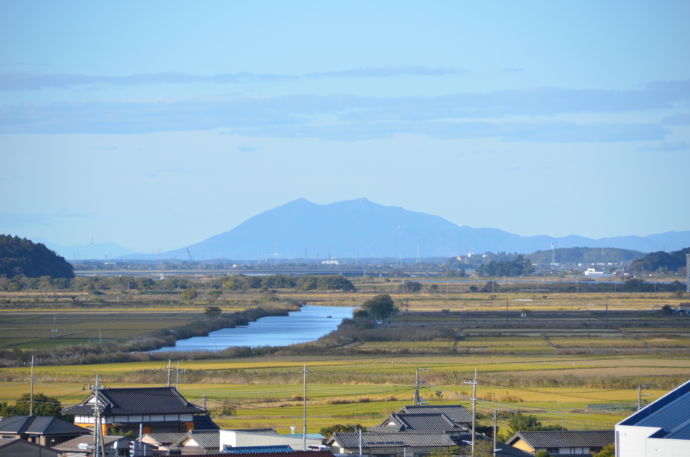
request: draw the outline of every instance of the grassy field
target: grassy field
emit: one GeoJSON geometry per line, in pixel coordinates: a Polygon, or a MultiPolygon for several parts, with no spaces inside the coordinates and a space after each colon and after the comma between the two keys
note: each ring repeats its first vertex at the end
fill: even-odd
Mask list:
{"type": "MultiPolygon", "coordinates": [[[[690,377],[690,318],[663,316],[657,311],[664,305],[674,306],[689,298],[672,293],[544,293],[528,290],[517,293],[469,293],[467,283],[438,283],[439,292],[398,293],[401,280],[358,280],[356,293],[283,290],[273,291],[227,292],[212,300],[204,294],[192,301],[183,301],[178,294],[148,294],[112,291],[96,296],[83,292],[40,292],[0,293],[0,349],[26,350],[141,336],[157,330],[182,325],[199,318],[207,306],[220,306],[225,314],[283,297],[312,304],[357,306],[376,293],[390,292],[403,312],[391,321],[371,333],[392,336],[375,341],[366,338],[329,346],[305,356],[291,352],[259,358],[180,361],[179,388],[190,400],[201,404],[204,395],[217,423],[225,427],[273,426],[284,432],[302,421],[302,366],[306,363],[309,369],[308,406],[311,432],[335,423],[377,424],[412,399],[415,368],[424,367],[422,396],[432,403],[468,403],[469,388],[463,382],[479,370],[479,411],[485,418],[496,409],[503,414],[519,410],[537,415],[545,424],[558,424],[573,429],[607,428],[629,414],[628,408],[636,402],[637,385],[646,385],[646,400],[652,400],[690,377]]],[[[66,405],[76,403],[87,394],[83,389],[99,374],[105,386],[164,385],[167,378],[166,363],[154,361],[88,365],[39,366],[36,370],[36,391],[57,397],[66,405]]],[[[12,401],[28,391],[28,367],[0,368],[0,401],[12,401]]]]}
{"type": "MultiPolygon", "coordinates": [[[[478,369],[478,409],[485,416],[495,409],[502,413],[520,410],[535,414],[545,423],[562,425],[572,429],[608,428],[631,412],[598,408],[631,407],[636,401],[637,382],[658,386],[645,391],[647,401],[656,398],[674,385],[690,377],[690,360],[686,357],[633,357],[461,356],[387,357],[379,356],[306,358],[296,357],[271,357],[240,360],[193,361],[180,363],[180,390],[191,401],[201,403],[204,396],[217,421],[224,427],[274,426],[283,432],[300,423],[302,411],[302,366],[306,363],[309,371],[308,404],[311,432],[334,423],[360,423],[364,425],[377,425],[389,413],[412,401],[415,368],[424,367],[422,395],[433,404],[468,403],[469,389],[461,380],[471,378],[474,369],[478,369]],[[217,415],[222,409],[235,411],[230,415],[217,415]]],[[[66,405],[75,403],[87,395],[82,386],[91,382],[98,373],[105,386],[116,387],[164,384],[167,374],[163,362],[139,362],[135,363],[40,367],[36,369],[36,391],[57,397],[66,405]]],[[[0,369],[0,401],[10,401],[28,391],[28,367],[0,369]]]]}

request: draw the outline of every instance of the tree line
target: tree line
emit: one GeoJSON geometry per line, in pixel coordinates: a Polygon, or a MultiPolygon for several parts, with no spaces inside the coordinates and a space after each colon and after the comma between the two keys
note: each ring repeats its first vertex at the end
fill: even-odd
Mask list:
{"type": "Polygon", "coordinates": [[[524,276],[532,273],[534,269],[530,260],[521,254],[510,260],[493,260],[487,263],[481,264],[477,270],[478,275],[482,277],[495,277],[524,276]]]}
{"type": "Polygon", "coordinates": [[[0,235],[0,274],[10,278],[17,276],[23,276],[35,278],[43,276],[58,278],[74,278],[73,267],[62,257],[56,254],[41,243],[35,243],[27,239],[8,235],[0,235]]]}
{"type": "Polygon", "coordinates": [[[77,277],[71,278],[53,277],[45,275],[38,277],[31,277],[24,275],[8,276],[0,274],[0,291],[10,291],[37,290],[48,291],[52,290],[79,291],[85,292],[119,290],[133,290],[151,292],[178,292],[188,290],[227,290],[240,291],[281,289],[354,291],[355,287],[346,277],[336,275],[293,276],[283,275],[258,276],[228,275],[201,281],[174,277],[157,280],[150,278],[129,276],[95,277],[77,277]]]}

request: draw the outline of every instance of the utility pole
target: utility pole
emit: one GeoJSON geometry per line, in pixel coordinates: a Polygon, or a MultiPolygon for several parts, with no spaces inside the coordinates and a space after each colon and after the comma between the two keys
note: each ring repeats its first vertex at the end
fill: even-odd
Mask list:
{"type": "Polygon", "coordinates": [[[477,372],[475,368],[474,377],[472,380],[467,380],[463,381],[464,384],[468,384],[472,385],[473,390],[472,391],[472,430],[471,451],[471,455],[474,456],[475,452],[475,443],[476,421],[476,396],[477,376],[477,372]]]}
{"type": "Polygon", "coordinates": [[[179,372],[180,374],[179,367],[179,359],[176,364],[176,388],[180,389],[179,388],[179,372]]]}
{"type": "Polygon", "coordinates": [[[637,410],[639,411],[641,408],[641,387],[639,384],[637,387],[637,410]]]}
{"type": "Polygon", "coordinates": [[[605,326],[608,327],[608,296],[606,296],[605,301],[605,326]]]}
{"type": "Polygon", "coordinates": [[[497,446],[496,444],[497,440],[497,411],[498,410],[494,409],[493,420],[493,456],[495,457],[496,456],[497,446]]]}
{"type": "Polygon", "coordinates": [[[170,358],[168,362],[167,373],[167,386],[170,387],[171,387],[171,360],[170,358]]]}
{"type": "Polygon", "coordinates": [[[643,393],[643,390],[644,386],[642,385],[638,385],[637,388],[637,410],[639,411],[642,407],[642,397],[646,396],[650,396],[647,394],[643,393]]]}
{"type": "Polygon", "coordinates": [[[415,368],[415,391],[413,400],[413,404],[417,406],[423,406],[424,402],[420,395],[420,387],[419,372],[429,372],[428,368],[415,368]]]}
{"type": "Polygon", "coordinates": [[[207,400],[206,394],[205,392],[203,395],[203,409],[206,410],[207,410],[207,405],[206,398],[207,400]]]}
{"type": "Polygon", "coordinates": [[[307,367],[306,363],[303,367],[303,450],[306,451],[307,449],[307,367]]]}
{"type": "Polygon", "coordinates": [[[33,406],[34,400],[33,402],[34,392],[34,357],[32,354],[31,359],[30,381],[30,416],[33,416],[33,406]]]}
{"type": "Polygon", "coordinates": [[[358,433],[358,441],[359,453],[359,457],[362,457],[362,432],[361,428],[357,427],[358,433]]]}
{"type": "Polygon", "coordinates": [[[92,386],[92,388],[94,403],[94,457],[101,457],[105,453],[101,453],[101,449],[102,445],[101,441],[101,427],[100,406],[98,400],[100,388],[100,384],[99,375],[96,375],[96,381],[95,386],[92,386]]]}

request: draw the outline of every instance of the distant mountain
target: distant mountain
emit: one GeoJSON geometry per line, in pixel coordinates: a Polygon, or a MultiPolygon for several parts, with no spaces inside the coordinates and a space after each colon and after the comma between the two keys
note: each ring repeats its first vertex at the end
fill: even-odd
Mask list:
{"type": "MultiPolygon", "coordinates": [[[[643,237],[636,236],[593,239],[576,236],[558,238],[544,235],[524,237],[496,229],[458,226],[440,217],[396,207],[379,205],[364,198],[322,205],[299,199],[252,217],[235,228],[185,248],[155,255],[156,258],[188,259],[187,248],[194,260],[223,259],[245,260],[262,259],[316,258],[427,257],[446,257],[475,252],[512,252],[527,253],[548,249],[553,244],[562,248],[573,247],[611,247],[648,252],[656,250],[678,249],[690,245],[690,231],[668,233],[643,237]]],[[[153,258],[153,254],[127,256],[127,258],[153,258]]]]}
{"type": "Polygon", "coordinates": [[[570,264],[579,263],[588,264],[602,262],[630,262],[644,256],[643,252],[617,248],[600,248],[575,247],[571,248],[561,248],[537,251],[528,256],[533,263],[542,264],[548,264],[554,262],[564,264],[570,264]]]}
{"type": "Polygon", "coordinates": [[[65,258],[70,259],[111,259],[135,253],[134,252],[115,243],[97,243],[85,245],[77,245],[65,246],[42,240],[37,240],[44,244],[50,249],[65,258]]]}

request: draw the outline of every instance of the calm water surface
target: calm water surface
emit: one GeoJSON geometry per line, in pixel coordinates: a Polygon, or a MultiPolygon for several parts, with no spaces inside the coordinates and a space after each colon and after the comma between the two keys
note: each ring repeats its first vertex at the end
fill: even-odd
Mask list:
{"type": "Polygon", "coordinates": [[[306,305],[299,311],[290,312],[288,316],[270,316],[261,318],[244,326],[223,329],[212,332],[207,336],[199,336],[177,341],[176,346],[169,346],[150,352],[175,351],[221,350],[231,346],[281,346],[314,341],[336,329],[343,319],[352,317],[353,307],[330,307],[306,305]]]}

